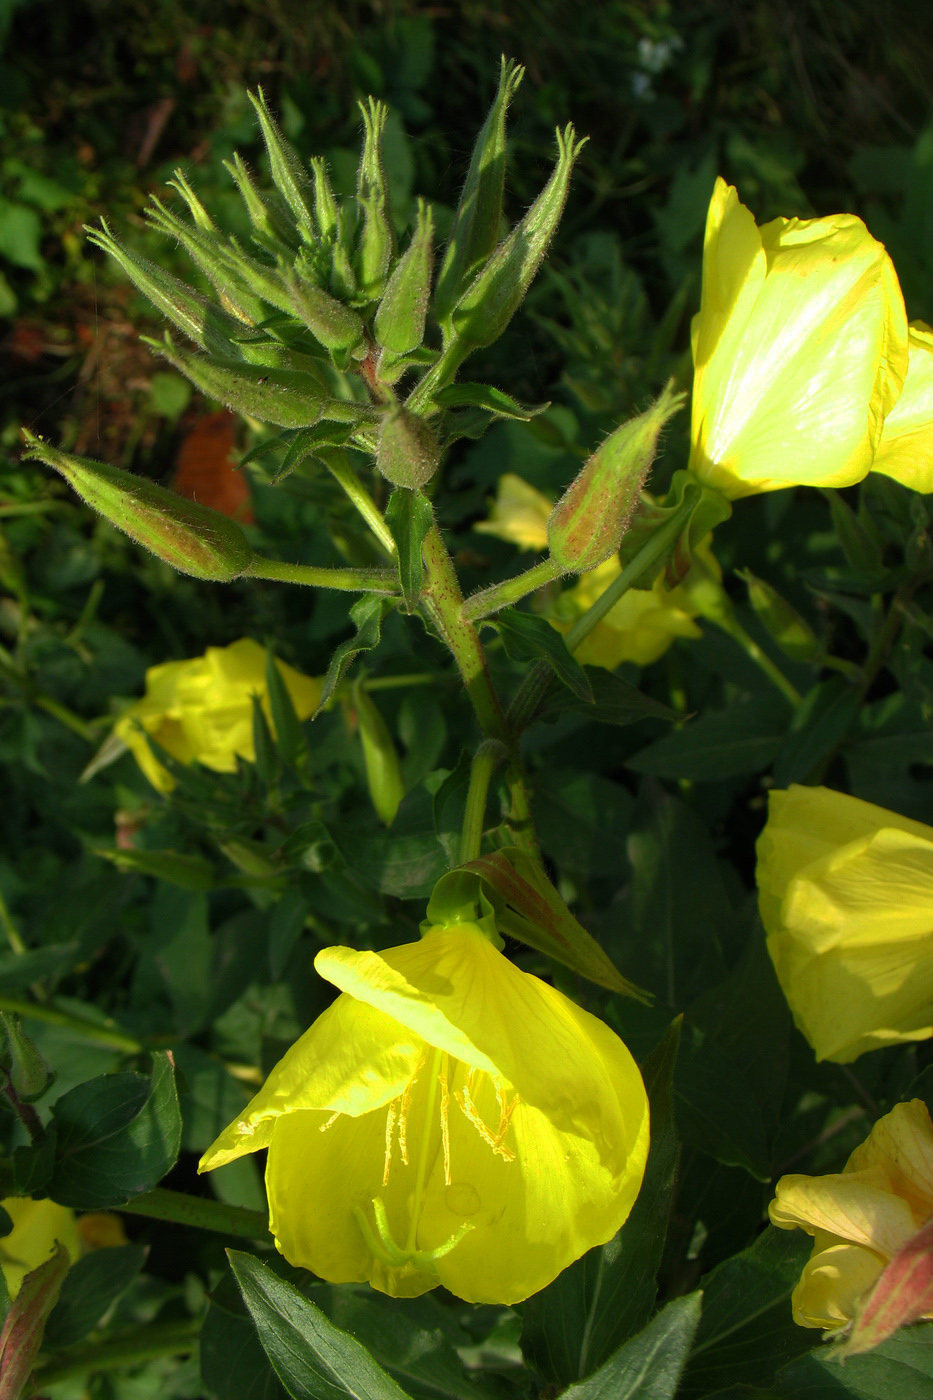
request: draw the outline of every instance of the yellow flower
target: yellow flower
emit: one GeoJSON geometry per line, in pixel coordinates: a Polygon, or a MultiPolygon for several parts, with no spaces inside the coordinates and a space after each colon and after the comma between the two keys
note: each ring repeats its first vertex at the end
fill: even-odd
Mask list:
{"type": "Polygon", "coordinates": [[[907,376],[903,391],[897,403],[885,421],[880,444],[874,459],[872,470],[891,477],[915,491],[926,493],[933,492],[933,330],[920,320],[909,326],[909,355],[907,376]]]}
{"type": "Polygon", "coordinates": [[[13,1220],[13,1229],[10,1234],[0,1239],[0,1263],[10,1297],[16,1296],[26,1274],[47,1261],[51,1257],[56,1241],[63,1244],[74,1261],[80,1256],[81,1248],[78,1226],[72,1210],[46,1199],[40,1200],[18,1197],[5,1199],[0,1203],[13,1220]]]}
{"type": "Polygon", "coordinates": [[[854,1319],[860,1301],[891,1259],[933,1216],[933,1125],[925,1105],[918,1099],[899,1104],[877,1122],[866,1140],[853,1152],[841,1173],[817,1177],[790,1175],[780,1178],[768,1213],[774,1225],[787,1229],[801,1227],[814,1237],[813,1250],[792,1296],[793,1320],[804,1327],[837,1328],[854,1319]]]}
{"type": "Polygon", "coordinates": [[[513,966],[474,924],[432,928],[420,942],[375,953],[332,947],[316,955],[315,968],[344,992],[287,1053],[238,1121],[225,1130],[201,1160],[201,1171],[266,1146],[271,1229],[285,1258],[331,1282],[367,1282],[393,1296],[416,1296],[440,1284],[468,1302],[514,1303],[541,1289],[583,1252],[610,1239],[627,1217],[641,1185],[648,1145],[648,1105],[640,1075],[625,1045],[607,1026],[545,983],[513,966]]]}
{"type": "Polygon", "coordinates": [[[861,480],[870,469],[886,415],[894,408],[907,373],[907,325],[901,291],[889,256],[856,216],[843,215],[807,220],[777,218],[759,229],[750,211],[739,202],[736,190],[717,179],[706,226],[700,311],[693,324],[694,381],[690,469],[729,498],[800,484],[841,487],[861,480]]]}
{"type": "Polygon", "coordinates": [[[515,473],[505,473],[499,478],[497,495],[488,520],[479,522],[473,527],[476,531],[496,536],[525,550],[544,551],[547,547],[547,522],[553,509],[553,502],[545,495],[530,485],[515,473]]]}
{"type": "Polygon", "coordinates": [[[769,818],[758,844],[757,878],[760,908],[776,972],[797,1024],[820,1058],[847,1063],[866,1051],[896,1042],[925,1039],[933,1034],[933,828],[855,798],[820,787],[795,786],[770,795],[769,818]]]}
{"type": "MultiPolygon", "coordinates": [[[[255,758],[251,697],[258,694],[265,716],[271,721],[266,681],[266,650],[250,639],[241,639],[224,648],[208,648],[203,657],[164,663],[146,671],[146,695],[128,708],[115,725],[114,732],[130,749],[145,774],[157,789],[166,793],[175,785],[171,776],[157,760],[145,739],[150,734],[167,752],[184,764],[196,761],[218,772],[235,771],[237,756],[252,762],[255,758]]],[[[307,718],[317,707],[321,690],[321,681],[307,677],[280,661],[276,661],[300,719],[307,718]]]]}

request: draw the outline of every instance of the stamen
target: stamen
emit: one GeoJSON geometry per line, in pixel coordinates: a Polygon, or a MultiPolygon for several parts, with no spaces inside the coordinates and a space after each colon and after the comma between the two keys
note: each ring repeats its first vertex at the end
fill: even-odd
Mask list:
{"type": "MultiPolygon", "coordinates": [[[[501,1149],[509,1127],[514,1112],[520,1100],[517,1092],[510,1104],[501,1082],[496,1079],[495,1084],[497,1099],[500,1111],[500,1121],[495,1135],[497,1148],[501,1149]]],[[[503,1151],[508,1154],[507,1160],[514,1160],[514,1152],[507,1148],[503,1151]]]]}
{"type": "Polygon", "coordinates": [[[326,1132],[341,1115],[339,1111],[335,1111],[327,1121],[319,1126],[319,1131],[322,1133],[326,1132]]]}
{"type": "Polygon", "coordinates": [[[447,1057],[445,1054],[442,1068],[439,1073],[439,1078],[441,1091],[440,1108],[440,1115],[444,1168],[444,1178],[446,1187],[451,1184],[450,1161],[449,1106],[450,1096],[446,1069],[447,1065],[447,1057]]]}
{"type": "Polygon", "coordinates": [[[385,1132],[385,1150],[383,1180],[383,1186],[387,1185],[389,1180],[392,1152],[392,1138],[395,1125],[398,1117],[400,1100],[396,1098],[390,1102],[388,1107],[385,1132]]]}
{"type": "Polygon", "coordinates": [[[510,1106],[500,1085],[496,1080],[496,1090],[500,1113],[500,1119],[496,1134],[492,1133],[480,1115],[472,1096],[475,1091],[475,1080],[477,1072],[472,1066],[469,1071],[463,1088],[456,1092],[454,1096],[468,1120],[493,1152],[507,1161],[515,1160],[515,1153],[503,1143],[514,1108],[518,1102],[518,1095],[510,1106]]]}

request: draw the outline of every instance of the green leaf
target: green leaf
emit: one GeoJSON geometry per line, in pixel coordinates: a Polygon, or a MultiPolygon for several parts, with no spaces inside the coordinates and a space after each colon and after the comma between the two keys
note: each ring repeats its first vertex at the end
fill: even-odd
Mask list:
{"type": "Polygon", "coordinates": [[[644,1182],[629,1219],[610,1242],[588,1252],[524,1305],[521,1345],[524,1356],[549,1382],[563,1387],[585,1376],[612,1356],[613,1350],[645,1324],[654,1306],[657,1289],[657,1274],[664,1248],[678,1155],[677,1131],[673,1114],[672,1081],[680,1037],[680,1019],[676,1020],[642,1069],[650,1101],[651,1144],[644,1182]]]}
{"type": "Polygon", "coordinates": [[[406,795],[398,809],[391,830],[375,829],[369,820],[365,824],[331,823],[329,829],[347,863],[367,885],[384,893],[402,898],[423,898],[429,895],[434,885],[447,868],[447,859],[435,832],[433,798],[423,785],[406,795]]]}
{"type": "Polygon", "coordinates": [[[299,890],[294,889],[286,891],[273,907],[269,918],[268,933],[270,973],[274,979],[281,977],[293,948],[303,930],[308,913],[308,904],[299,890]]]}
{"type": "Polygon", "coordinates": [[[0,955],[0,991],[11,991],[25,987],[36,981],[63,974],[71,969],[81,956],[81,945],[76,942],[52,944],[18,953],[12,952],[0,955]]]}
{"type": "Polygon", "coordinates": [[[277,747],[287,765],[293,765],[297,762],[305,747],[305,735],[291,696],[271,647],[267,651],[266,678],[271,716],[277,747]]]}
{"type": "Polygon", "coordinates": [[[199,1337],[200,1368],[202,1381],[211,1400],[285,1400],[287,1393],[270,1365],[256,1330],[233,1280],[226,1276],[211,1292],[209,1304],[199,1337]]]}
{"type": "Polygon", "coordinates": [[[737,1383],[768,1383],[778,1367],[813,1344],[813,1336],[792,1321],[790,1296],[813,1244],[802,1231],[785,1231],[769,1226],[750,1247],[724,1261],[705,1276],[703,1316],[682,1384],[683,1400],[694,1400],[737,1383]]]}
{"type": "Polygon", "coordinates": [[[583,670],[592,691],[592,702],[584,701],[574,693],[563,690],[550,692],[537,716],[546,721],[569,711],[577,712],[594,721],[623,726],[648,718],[677,722],[683,719],[682,714],[643,692],[617,675],[602,668],[585,666],[583,670]]]}
{"type": "Polygon", "coordinates": [[[600,1369],[583,1381],[563,1391],[561,1400],[673,1400],[701,1315],[701,1292],[694,1292],[667,1305],[642,1332],[623,1344],[600,1369]]]}
{"type": "Polygon", "coordinates": [[[406,1400],[406,1394],[356,1339],[334,1326],[318,1308],[251,1255],[229,1249],[230,1264],[271,1364],[293,1400],[337,1400],[346,1396],[356,1400],[406,1400]]]}
{"type": "Polygon", "coordinates": [[[385,519],[395,541],[400,583],[406,608],[411,611],[416,607],[421,595],[423,583],[423,542],[434,520],[433,510],[430,502],[420,491],[398,486],[392,493],[385,514],[385,519]]]}
{"type": "Polygon", "coordinates": [[[861,709],[862,699],[859,689],[842,677],[837,676],[819,684],[810,691],[795,714],[792,727],[775,760],[773,774],[774,786],[785,787],[792,783],[807,783],[813,774],[821,772],[827,761],[846,738],[861,709]]]}
{"type": "Polygon", "coordinates": [[[43,1345],[56,1349],[72,1346],[86,1336],[138,1274],[146,1259],[146,1249],[140,1245],[129,1245],[100,1249],[80,1259],[72,1265],[46,1327],[43,1345]]]}
{"type": "Polygon", "coordinates": [[[75,1088],[57,1100],[52,1109],[52,1124],[57,1136],[56,1160],[48,1194],[59,1203],[78,1209],[93,1210],[117,1206],[155,1186],[176,1161],[180,1145],[181,1119],[171,1059],[165,1051],[154,1054],[151,1079],[132,1071],[100,1076],[75,1088]]]}
{"type": "Polygon", "coordinates": [[[507,419],[526,421],[546,411],[550,406],[549,402],[533,405],[524,405],[500,389],[480,383],[464,382],[444,387],[433,396],[435,402],[446,409],[471,408],[479,409],[497,419],[507,419]]]}
{"type": "Polygon", "coordinates": [[[501,611],[494,620],[483,624],[498,628],[507,652],[512,659],[520,661],[546,661],[562,684],[566,686],[581,700],[588,704],[593,701],[593,692],[588,675],[566,646],[563,636],[544,618],[536,614],[509,607],[501,611]]]}
{"type": "Polygon", "coordinates": [[[190,892],[200,893],[212,890],[216,884],[215,868],[211,862],[202,856],[185,854],[172,851],[156,851],[131,848],[101,848],[94,848],[94,854],[106,859],[122,871],[144,874],[170,883],[190,892]]]}
{"type": "Polygon", "coordinates": [[[764,703],[761,697],[752,702],[742,702],[721,711],[709,711],[685,723],[682,728],[650,744],[628,760],[629,766],[636,771],[663,778],[715,782],[726,778],[759,772],[769,766],[779,749],[788,726],[789,708],[786,704],[764,703]]]}
{"type": "Polygon", "coordinates": [[[830,1359],[828,1347],[815,1350],[788,1365],[778,1376],[778,1393],[782,1400],[928,1400],[933,1391],[933,1323],[926,1322],[906,1328],[869,1353],[850,1357],[843,1361],[830,1359]]]}
{"type": "Polygon", "coordinates": [[[315,716],[320,712],[331,697],[347,670],[360,653],[373,649],[380,641],[382,621],[389,605],[387,600],[374,595],[365,595],[350,607],[350,618],[356,628],[356,634],[339,645],[332,655],[322,687],[321,696],[315,716]]]}

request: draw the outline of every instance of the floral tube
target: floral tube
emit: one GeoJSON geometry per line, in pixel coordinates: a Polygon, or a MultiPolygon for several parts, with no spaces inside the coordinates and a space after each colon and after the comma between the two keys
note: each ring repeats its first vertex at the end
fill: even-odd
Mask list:
{"type": "Polygon", "coordinates": [[[266,1146],[271,1230],[284,1257],[332,1282],[367,1282],[392,1296],[416,1296],[440,1284],[468,1302],[515,1303],[540,1289],[586,1250],[611,1238],[627,1217],[641,1185],[648,1148],[648,1103],[640,1075],[625,1045],[607,1026],[536,977],[517,970],[474,924],[432,928],[420,942],[374,953],[334,947],[317,954],[316,969],[344,992],[285,1056],[247,1108],[206,1153],[199,1169],[207,1170],[266,1146]]]}

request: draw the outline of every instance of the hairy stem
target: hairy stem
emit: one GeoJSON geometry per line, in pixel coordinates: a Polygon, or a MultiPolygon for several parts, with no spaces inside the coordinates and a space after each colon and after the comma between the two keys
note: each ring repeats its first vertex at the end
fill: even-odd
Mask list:
{"type": "Polygon", "coordinates": [[[348,591],[390,594],[397,592],[397,577],[394,570],[384,569],[314,567],[254,556],[241,577],[247,576],[269,580],[348,591]]]}

